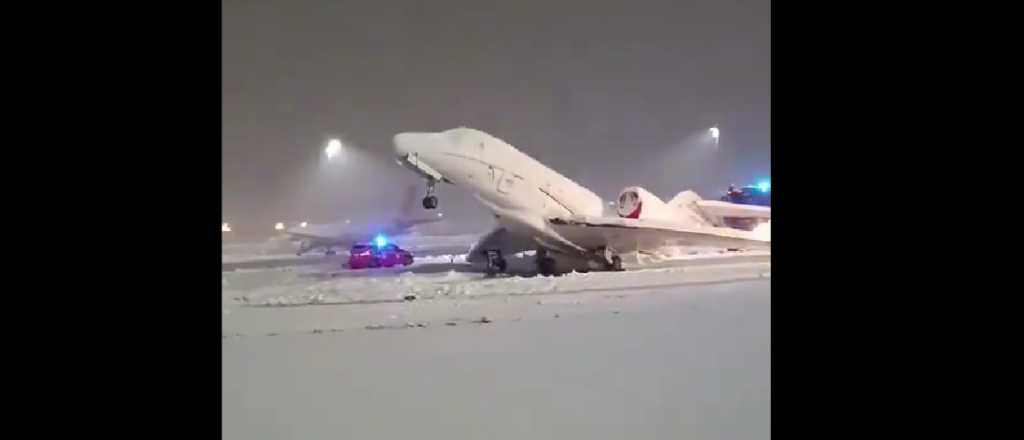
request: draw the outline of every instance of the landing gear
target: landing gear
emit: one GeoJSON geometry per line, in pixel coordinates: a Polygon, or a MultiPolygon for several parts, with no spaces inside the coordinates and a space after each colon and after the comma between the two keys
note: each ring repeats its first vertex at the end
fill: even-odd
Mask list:
{"type": "Polygon", "coordinates": [[[488,276],[493,276],[499,273],[506,272],[507,264],[500,251],[496,250],[487,251],[487,261],[486,272],[488,276]]]}
{"type": "Polygon", "coordinates": [[[438,201],[437,197],[433,195],[435,189],[436,181],[432,179],[428,179],[427,184],[427,194],[424,198],[422,202],[424,208],[429,210],[430,209],[435,209],[438,205],[438,201]]]}
{"type": "Polygon", "coordinates": [[[330,256],[334,255],[337,253],[332,249],[327,249],[325,253],[325,255],[330,256]]]}
{"type": "Polygon", "coordinates": [[[438,205],[438,200],[436,196],[431,195],[424,198],[422,202],[425,209],[435,209],[438,205]]]}
{"type": "Polygon", "coordinates": [[[598,251],[604,261],[605,270],[612,271],[623,271],[621,258],[613,249],[605,247],[600,249],[598,251]]]}
{"type": "Polygon", "coordinates": [[[621,258],[617,255],[616,255],[612,257],[609,270],[614,271],[623,271],[621,258]]]}
{"type": "Polygon", "coordinates": [[[536,253],[536,257],[535,261],[537,266],[537,271],[539,275],[544,276],[552,275],[555,273],[556,265],[555,259],[547,255],[547,249],[538,249],[536,253]]]}

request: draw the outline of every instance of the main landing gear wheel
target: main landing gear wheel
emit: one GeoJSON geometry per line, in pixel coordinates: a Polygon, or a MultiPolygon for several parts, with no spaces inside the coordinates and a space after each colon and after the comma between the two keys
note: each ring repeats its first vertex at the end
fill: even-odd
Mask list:
{"type": "Polygon", "coordinates": [[[615,251],[610,248],[602,248],[598,250],[598,254],[603,256],[605,269],[611,271],[623,271],[621,258],[615,251]]]}
{"type": "Polygon", "coordinates": [[[496,250],[487,251],[487,263],[486,272],[488,276],[493,276],[499,273],[505,272],[507,265],[505,259],[501,257],[501,252],[496,250]]]}
{"type": "Polygon", "coordinates": [[[552,275],[555,273],[556,265],[554,258],[548,256],[546,250],[538,250],[536,254],[536,261],[538,275],[545,276],[552,275]]]}
{"type": "Polygon", "coordinates": [[[611,260],[610,269],[613,271],[623,271],[622,262],[621,258],[617,255],[614,255],[611,260]]]}

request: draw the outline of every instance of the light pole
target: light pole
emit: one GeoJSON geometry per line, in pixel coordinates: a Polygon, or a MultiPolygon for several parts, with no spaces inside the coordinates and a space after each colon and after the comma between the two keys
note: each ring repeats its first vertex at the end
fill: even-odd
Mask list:
{"type": "MultiPolygon", "coordinates": [[[[721,156],[721,152],[720,151],[713,155],[711,160],[714,168],[718,171],[718,175],[721,176],[725,175],[723,168],[725,163],[725,162],[721,156]]],[[[717,126],[711,126],[708,130],[714,142],[715,150],[719,150],[719,145],[720,131],[717,126]]]]}

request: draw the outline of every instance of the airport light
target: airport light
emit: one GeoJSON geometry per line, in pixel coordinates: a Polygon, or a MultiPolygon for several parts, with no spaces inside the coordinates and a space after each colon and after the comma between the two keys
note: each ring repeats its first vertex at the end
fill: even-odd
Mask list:
{"type": "Polygon", "coordinates": [[[307,223],[308,222],[304,221],[300,223],[300,227],[302,228],[306,228],[307,227],[307,223]]]}
{"type": "Polygon", "coordinates": [[[230,226],[227,222],[223,222],[225,223],[222,223],[222,232],[232,232],[232,230],[230,226]]]}
{"type": "Polygon", "coordinates": [[[279,222],[275,224],[274,228],[279,231],[285,229],[284,223],[280,222],[279,222]]]}
{"type": "Polygon", "coordinates": [[[437,212],[437,217],[443,217],[443,213],[439,212],[438,214],[437,212]]]}
{"type": "Polygon", "coordinates": [[[331,139],[328,144],[325,150],[328,160],[330,160],[334,157],[340,154],[342,149],[342,144],[340,140],[336,139],[331,139]]]}
{"type": "Polygon", "coordinates": [[[718,126],[714,126],[709,129],[709,131],[714,141],[716,146],[718,146],[720,134],[719,129],[716,127],[718,126]]]}

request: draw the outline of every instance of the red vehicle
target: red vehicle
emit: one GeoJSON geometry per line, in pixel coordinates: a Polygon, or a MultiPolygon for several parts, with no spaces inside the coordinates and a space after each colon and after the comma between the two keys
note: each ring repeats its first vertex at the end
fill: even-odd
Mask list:
{"type": "Polygon", "coordinates": [[[375,246],[367,244],[357,244],[351,248],[348,266],[353,269],[384,267],[391,267],[397,265],[411,265],[413,262],[413,257],[411,253],[393,244],[386,244],[382,246],[375,246]]]}

